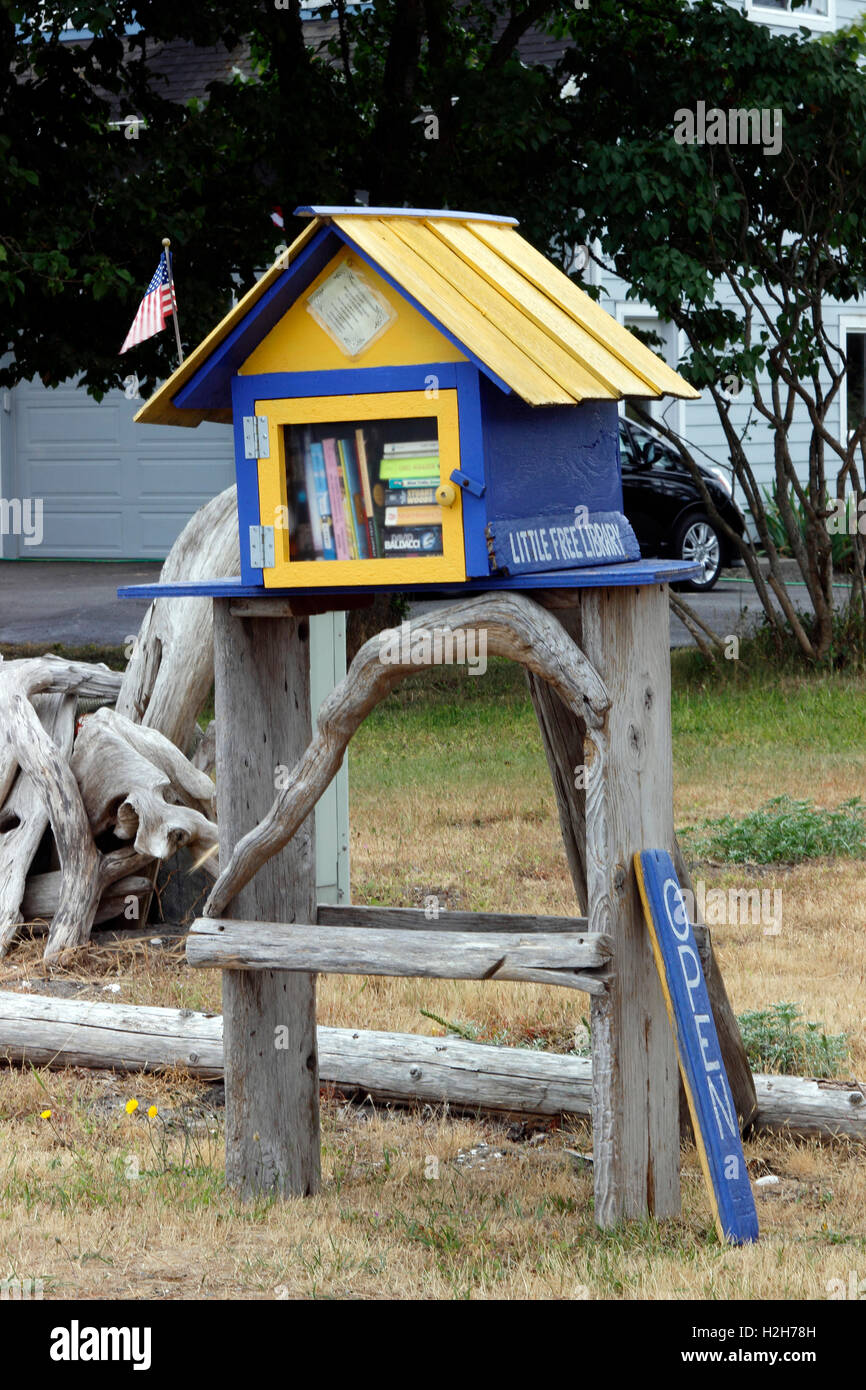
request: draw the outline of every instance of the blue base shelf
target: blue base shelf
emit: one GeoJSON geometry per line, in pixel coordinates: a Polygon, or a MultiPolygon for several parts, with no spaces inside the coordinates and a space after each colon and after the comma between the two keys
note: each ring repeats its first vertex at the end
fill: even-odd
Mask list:
{"type": "Polygon", "coordinates": [[[261,598],[296,596],[316,597],[396,592],[423,593],[425,597],[459,598],[463,594],[508,590],[527,591],[548,589],[644,586],[678,582],[700,578],[702,571],[700,566],[689,562],[647,559],[601,566],[508,577],[493,577],[448,584],[336,586],[332,589],[322,586],[277,589],[243,583],[239,576],[207,580],[122,586],[117,591],[120,598],[204,597],[239,598],[261,598]]]}

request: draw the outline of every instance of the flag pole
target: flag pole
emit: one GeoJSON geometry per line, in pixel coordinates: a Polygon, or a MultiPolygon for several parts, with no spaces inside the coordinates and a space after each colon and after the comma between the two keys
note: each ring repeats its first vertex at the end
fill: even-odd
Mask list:
{"type": "Polygon", "coordinates": [[[180,337],[176,297],[173,278],[172,263],[170,249],[170,239],[166,237],[161,240],[165,251],[172,302],[174,327],[180,366],[183,362],[184,358],[180,337]]]}

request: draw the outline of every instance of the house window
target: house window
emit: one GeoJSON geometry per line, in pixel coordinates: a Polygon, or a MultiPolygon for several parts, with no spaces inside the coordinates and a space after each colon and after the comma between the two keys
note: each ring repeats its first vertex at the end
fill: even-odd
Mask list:
{"type": "Polygon", "coordinates": [[[849,438],[862,422],[866,413],[866,328],[857,330],[847,330],[845,334],[845,351],[848,363],[845,385],[846,429],[849,438]]]}
{"type": "Polygon", "coordinates": [[[829,29],[835,26],[835,0],[807,0],[806,4],[794,5],[791,0],[746,0],[746,10],[750,19],[772,26],[794,27],[803,26],[812,29],[829,29]]]}

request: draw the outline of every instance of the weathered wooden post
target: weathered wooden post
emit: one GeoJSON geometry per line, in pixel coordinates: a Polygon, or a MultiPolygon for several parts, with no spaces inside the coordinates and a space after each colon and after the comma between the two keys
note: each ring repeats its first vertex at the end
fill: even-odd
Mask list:
{"type": "Polygon", "coordinates": [[[590,929],[607,932],[615,942],[616,966],[609,993],[592,999],[593,1137],[596,1222],[604,1227],[648,1211],[662,1219],[679,1213],[679,1122],[677,1058],[631,868],[633,853],[642,846],[674,843],[667,593],[663,585],[637,588],[598,588],[551,596],[561,622],[602,677],[612,697],[607,720],[607,764],[602,777],[594,731],[583,732],[548,683],[530,675],[530,685],[553,777],[565,846],[579,900],[586,902],[590,929]]]}
{"type": "Polygon", "coordinates": [[[663,1218],[679,1211],[678,1087],[674,1047],[636,891],[632,856],[649,846],[674,852],[667,583],[697,575],[697,566],[644,560],[622,510],[617,401],[698,394],[515,232],[512,219],[480,214],[363,208],[307,208],[308,228],[138,414],[146,422],[194,425],[204,418],[234,421],[242,578],[164,587],[160,592],[210,593],[216,600],[220,877],[187,945],[190,963],[224,969],[229,1120],[228,1176],[245,1190],[314,1191],[319,1178],[313,971],[549,981],[591,994],[596,1218],[602,1227],[649,1212],[663,1218]],[[558,800],[566,852],[586,918],[559,919],[459,914],[470,921],[426,923],[422,915],[353,906],[350,920],[316,912],[309,816],[362,719],[411,669],[441,661],[444,637],[464,643],[483,629],[490,648],[527,666],[558,800]],[[461,599],[434,625],[417,620],[398,643],[367,643],[322,710],[310,741],[303,612],[333,610],[382,589],[461,599]],[[274,796],[273,773],[279,763],[292,769],[274,796]]]}
{"type": "MultiPolygon", "coordinates": [[[[246,1196],[275,1190],[284,1195],[309,1195],[320,1188],[320,1154],[315,975],[296,972],[224,970],[223,991],[226,1104],[226,1178],[246,1196]]],[[[277,768],[292,766],[310,741],[309,624],[306,618],[235,617],[229,599],[214,599],[216,758],[220,855],[227,858],[240,836],[267,811],[273,800],[277,768]]],[[[236,897],[231,913],[254,920],[315,921],[316,901],[314,819],[311,814],[301,830],[236,897]]]]}

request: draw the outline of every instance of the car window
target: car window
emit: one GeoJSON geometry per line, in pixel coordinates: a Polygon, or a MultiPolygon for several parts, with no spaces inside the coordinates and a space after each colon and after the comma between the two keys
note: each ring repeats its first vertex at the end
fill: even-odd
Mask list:
{"type": "Polygon", "coordinates": [[[619,430],[619,439],[621,459],[622,465],[634,468],[636,464],[635,452],[629,428],[621,420],[619,430]]]}
{"type": "Polygon", "coordinates": [[[667,444],[645,429],[632,425],[637,446],[642,449],[648,442],[654,446],[654,456],[652,466],[653,470],[683,472],[684,466],[676,452],[667,444]]]}

